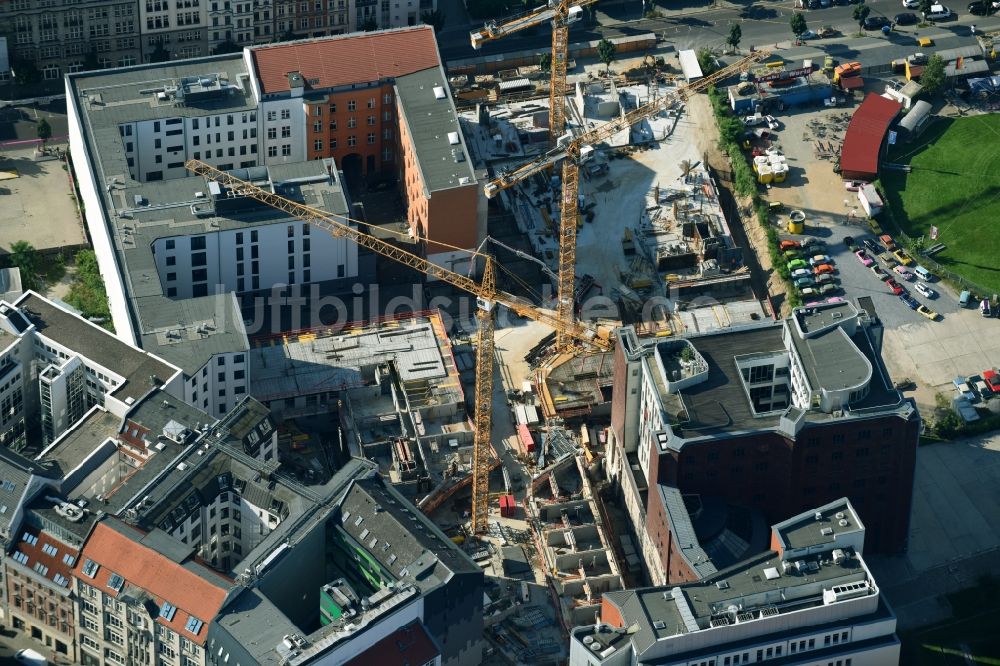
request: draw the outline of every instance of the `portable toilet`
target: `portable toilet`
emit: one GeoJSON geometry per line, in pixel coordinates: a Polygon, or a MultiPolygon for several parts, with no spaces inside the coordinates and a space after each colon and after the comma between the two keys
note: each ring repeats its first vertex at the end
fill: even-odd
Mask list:
{"type": "Polygon", "coordinates": [[[762,184],[767,184],[772,182],[773,176],[773,172],[770,166],[766,164],[761,164],[758,169],[758,182],[762,184]]]}

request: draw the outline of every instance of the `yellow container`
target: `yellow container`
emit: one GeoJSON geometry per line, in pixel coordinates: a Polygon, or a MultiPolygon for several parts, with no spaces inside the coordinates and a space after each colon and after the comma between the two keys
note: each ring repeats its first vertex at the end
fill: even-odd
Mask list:
{"type": "Polygon", "coordinates": [[[794,222],[796,221],[789,220],[788,225],[788,232],[791,234],[802,234],[804,231],[804,221],[794,222]]]}
{"type": "Polygon", "coordinates": [[[767,184],[772,182],[773,176],[773,172],[769,166],[761,166],[758,172],[758,179],[759,183],[763,184],[767,184]]]}
{"type": "Polygon", "coordinates": [[[920,47],[928,47],[934,44],[934,40],[928,37],[918,38],[917,42],[920,47]]]}
{"type": "Polygon", "coordinates": [[[784,182],[786,178],[787,174],[787,169],[781,169],[773,171],[773,181],[777,183],[784,182]]]}

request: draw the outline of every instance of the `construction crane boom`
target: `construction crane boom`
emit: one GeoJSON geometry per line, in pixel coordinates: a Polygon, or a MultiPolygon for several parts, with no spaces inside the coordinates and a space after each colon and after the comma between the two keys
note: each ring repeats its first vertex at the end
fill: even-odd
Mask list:
{"type": "MultiPolygon", "coordinates": [[[[509,17],[500,21],[496,20],[487,21],[483,28],[470,32],[470,40],[473,48],[479,50],[485,42],[496,40],[525,29],[530,28],[555,19],[557,12],[557,3],[550,3],[521,14],[509,17]]],[[[570,24],[582,18],[582,8],[595,3],[598,0],[578,0],[569,8],[567,20],[570,24]]]]}
{"type": "Polygon", "coordinates": [[[734,74],[747,70],[754,63],[770,57],[770,51],[755,51],[754,53],[705,77],[649,102],[609,122],[574,137],[565,136],[555,148],[539,157],[497,177],[484,186],[485,195],[491,198],[529,177],[548,169],[567,157],[572,157],[578,161],[585,161],[592,153],[594,146],[646,119],[650,118],[667,109],[677,100],[682,100],[734,74]]]}
{"type": "Polygon", "coordinates": [[[494,313],[496,304],[502,304],[519,314],[553,326],[560,335],[566,335],[602,349],[610,348],[610,342],[594,329],[565,321],[498,291],[495,282],[495,270],[492,258],[486,254],[482,283],[441,267],[389,243],[352,227],[350,219],[292,201],[197,160],[190,160],[184,164],[188,170],[222,184],[239,196],[247,196],[324,230],[336,237],[343,237],[371,250],[430,276],[435,277],[477,296],[478,338],[476,348],[476,377],[473,406],[475,427],[472,462],[472,532],[480,535],[488,528],[489,475],[492,468],[490,459],[492,450],[491,435],[493,403],[494,313]]]}
{"type": "MultiPolygon", "coordinates": [[[[188,170],[220,183],[231,189],[238,195],[248,196],[289,214],[301,220],[311,222],[335,236],[346,238],[364,247],[424,274],[450,284],[485,301],[502,305],[519,315],[550,326],[585,344],[608,351],[612,345],[607,336],[593,327],[583,324],[566,324],[556,316],[510,294],[498,290],[493,282],[481,284],[469,277],[447,269],[383,240],[352,227],[348,218],[295,202],[270,192],[198,160],[190,160],[184,164],[188,170]]],[[[481,255],[489,265],[494,260],[488,255],[481,255]]]]}

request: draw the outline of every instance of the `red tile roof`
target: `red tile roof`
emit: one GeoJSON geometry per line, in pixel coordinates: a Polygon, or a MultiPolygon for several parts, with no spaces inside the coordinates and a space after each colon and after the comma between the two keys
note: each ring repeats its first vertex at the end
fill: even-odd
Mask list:
{"type": "Polygon", "coordinates": [[[421,666],[436,658],[441,653],[420,621],[414,621],[392,633],[346,663],[345,666],[367,666],[374,664],[381,666],[421,666]]]}
{"type": "Polygon", "coordinates": [[[846,179],[863,179],[870,180],[877,177],[880,148],[888,128],[901,109],[901,104],[870,92],[855,112],[846,132],[840,159],[841,175],[846,179]]]}
{"type": "Polygon", "coordinates": [[[219,579],[217,585],[137,541],[144,533],[113,519],[106,519],[95,526],[73,570],[73,575],[82,581],[112,593],[106,586],[113,572],[123,577],[128,585],[141,588],[150,594],[159,606],[166,601],[178,609],[171,620],[160,617],[155,621],[203,645],[207,635],[207,625],[218,613],[232,584],[230,580],[205,566],[205,574],[219,579]],[[185,627],[191,615],[205,624],[197,634],[187,631],[185,627]],[[92,578],[82,572],[88,559],[101,566],[92,578]],[[108,524],[117,521],[118,530],[108,524]],[[128,531],[134,532],[134,537],[130,538],[128,531]]]}
{"type": "Polygon", "coordinates": [[[50,535],[29,526],[18,535],[19,539],[15,547],[15,552],[23,553],[29,559],[21,564],[50,580],[56,582],[56,576],[60,574],[65,582],[58,581],[57,583],[66,588],[73,574],[73,567],[66,563],[63,558],[68,554],[75,560],[78,554],[77,550],[68,546],[50,535]],[[33,545],[24,539],[25,535],[37,540],[33,545]],[[36,567],[39,563],[47,569],[39,571],[36,567]],[[47,545],[50,552],[46,552],[47,545]],[[50,554],[54,548],[54,554],[50,554]]]}
{"type": "Polygon", "coordinates": [[[314,90],[398,77],[438,66],[440,62],[433,30],[428,25],[419,27],[301,41],[252,48],[251,52],[263,94],[287,92],[289,88],[287,74],[291,72],[299,72],[314,90]]]}

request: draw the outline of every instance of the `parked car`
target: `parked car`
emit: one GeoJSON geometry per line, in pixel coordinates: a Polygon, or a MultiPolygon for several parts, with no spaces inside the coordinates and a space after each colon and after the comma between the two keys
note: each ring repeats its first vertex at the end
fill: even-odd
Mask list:
{"type": "Polygon", "coordinates": [[[893,17],[893,23],[896,25],[905,26],[919,24],[919,18],[915,13],[908,12],[898,14],[893,17]]]}
{"type": "Polygon", "coordinates": [[[859,190],[862,186],[866,184],[864,181],[856,180],[848,180],[844,182],[845,190],[855,192],[859,190]]]}
{"type": "Polygon", "coordinates": [[[792,249],[784,251],[783,255],[787,261],[801,257],[801,253],[796,249],[792,249]]]}
{"type": "Polygon", "coordinates": [[[924,13],[925,20],[932,21],[942,21],[950,19],[957,18],[957,14],[952,10],[946,6],[938,4],[932,5],[932,6],[930,11],[924,13]]]}
{"type": "Polygon", "coordinates": [[[807,287],[800,290],[800,294],[804,297],[811,297],[818,296],[818,292],[815,288],[807,287]]]}
{"type": "Polygon", "coordinates": [[[19,664],[30,666],[47,666],[48,662],[44,656],[38,652],[30,648],[17,651],[14,656],[14,660],[19,664]]]}
{"type": "Polygon", "coordinates": [[[765,121],[769,129],[774,130],[778,130],[780,127],[780,123],[774,116],[770,115],[764,115],[765,121]]]}
{"type": "Polygon", "coordinates": [[[987,16],[996,12],[1000,3],[987,0],[976,0],[976,1],[969,3],[967,8],[970,13],[981,16],[987,16]]]}
{"type": "Polygon", "coordinates": [[[860,262],[866,267],[871,266],[875,261],[869,257],[864,250],[859,250],[854,253],[860,262]]]}
{"type": "Polygon", "coordinates": [[[899,297],[901,301],[913,310],[917,310],[921,304],[908,294],[904,292],[905,293],[900,294],[899,297]]]}
{"type": "Polygon", "coordinates": [[[845,299],[841,297],[835,296],[833,297],[828,298],[824,301],[827,303],[841,303],[845,302],[845,299]]]}
{"type": "Polygon", "coordinates": [[[990,305],[990,301],[987,299],[982,299],[980,303],[980,311],[982,316],[988,318],[992,316],[992,311],[990,305]]]}
{"type": "Polygon", "coordinates": [[[885,284],[887,285],[894,295],[898,296],[904,293],[904,289],[891,277],[885,280],[885,284]]]}
{"type": "Polygon", "coordinates": [[[767,124],[764,116],[758,113],[759,114],[748,115],[743,118],[743,122],[746,127],[753,127],[767,124]]]}
{"type": "Polygon", "coordinates": [[[891,236],[887,234],[884,234],[879,237],[879,241],[884,249],[890,251],[895,250],[896,246],[894,241],[891,236]]]}
{"type": "Polygon", "coordinates": [[[882,268],[876,264],[869,267],[877,278],[881,280],[885,280],[888,276],[882,268]]]}
{"type": "Polygon", "coordinates": [[[914,285],[914,289],[923,296],[927,298],[933,298],[936,296],[936,292],[924,283],[923,282],[919,282],[914,285]]]}
{"type": "Polygon", "coordinates": [[[803,249],[810,248],[817,251],[824,247],[825,247],[825,241],[813,237],[809,237],[802,241],[802,245],[803,249]]]}
{"type": "Polygon", "coordinates": [[[833,266],[829,264],[821,264],[812,269],[815,275],[827,274],[831,274],[835,272],[835,270],[833,266]]]}
{"type": "Polygon", "coordinates": [[[814,31],[808,29],[799,35],[798,34],[798,39],[804,41],[816,39],[818,38],[818,34],[814,31]]]}
{"type": "Polygon", "coordinates": [[[795,259],[787,263],[787,267],[789,270],[793,270],[807,267],[808,265],[806,261],[802,259],[795,259]]]}
{"type": "Polygon", "coordinates": [[[823,264],[832,264],[833,262],[828,255],[817,254],[810,258],[809,262],[813,267],[823,264]]]}
{"type": "Polygon", "coordinates": [[[855,239],[851,236],[845,236],[843,240],[844,246],[849,247],[855,244],[855,239]]]}
{"type": "Polygon", "coordinates": [[[953,384],[961,397],[965,398],[971,402],[976,402],[976,395],[963,377],[957,377],[953,380],[953,384]]]}
{"type": "Polygon", "coordinates": [[[815,281],[810,277],[800,277],[802,278],[796,279],[794,283],[796,287],[801,288],[809,287],[815,285],[815,281]]]}
{"type": "Polygon", "coordinates": [[[972,375],[967,378],[967,384],[969,384],[980,399],[985,402],[992,397],[993,393],[991,389],[983,379],[983,378],[978,375],[972,375]]]}
{"type": "Polygon", "coordinates": [[[987,384],[992,392],[992,393],[996,394],[1000,393],[1000,374],[998,374],[996,370],[992,369],[984,370],[982,374],[984,380],[987,384]]]}
{"type": "Polygon", "coordinates": [[[877,255],[880,251],[879,247],[873,240],[866,238],[862,240],[862,244],[871,252],[877,255]]]}
{"type": "Polygon", "coordinates": [[[904,266],[908,266],[914,263],[913,259],[902,249],[898,249],[893,252],[894,258],[900,263],[904,265],[904,266]]]}
{"type": "Polygon", "coordinates": [[[863,28],[866,30],[881,30],[882,28],[891,24],[890,20],[885,16],[868,16],[863,23],[863,28]]]}
{"type": "Polygon", "coordinates": [[[919,0],[902,0],[902,7],[909,9],[915,9],[919,8],[920,4],[919,0]]]}
{"type": "MultiPolygon", "coordinates": [[[[836,36],[840,32],[833,27],[828,25],[824,25],[816,32],[820,38],[827,38],[836,36]]],[[[844,4],[848,4],[845,1],[844,4]]]]}
{"type": "Polygon", "coordinates": [[[893,268],[893,272],[900,276],[903,280],[912,281],[915,277],[913,273],[908,270],[904,265],[898,265],[893,268]]]}
{"type": "Polygon", "coordinates": [[[834,293],[839,289],[838,285],[831,283],[827,283],[822,285],[818,288],[820,295],[828,295],[834,293]]]}
{"type": "Polygon", "coordinates": [[[799,268],[791,271],[791,277],[793,280],[804,277],[810,277],[813,275],[812,271],[808,268],[799,268]]]}
{"type": "Polygon", "coordinates": [[[933,321],[938,319],[939,315],[934,311],[931,310],[924,305],[920,305],[917,309],[917,312],[924,316],[933,321]]]}
{"type": "Polygon", "coordinates": [[[800,249],[802,245],[798,242],[793,240],[782,240],[779,244],[780,250],[784,251],[792,249],[800,249]]]}
{"type": "Polygon", "coordinates": [[[832,283],[837,279],[831,274],[822,274],[815,277],[815,282],[819,284],[832,283]]]}
{"type": "Polygon", "coordinates": [[[916,389],[916,384],[913,380],[908,378],[903,379],[895,382],[893,387],[897,390],[903,391],[907,391],[916,389]]]}

